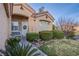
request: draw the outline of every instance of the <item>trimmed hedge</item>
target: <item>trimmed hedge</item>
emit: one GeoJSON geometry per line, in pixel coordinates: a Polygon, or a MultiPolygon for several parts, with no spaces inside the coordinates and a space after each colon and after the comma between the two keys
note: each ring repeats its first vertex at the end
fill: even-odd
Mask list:
{"type": "Polygon", "coordinates": [[[64,38],[64,33],[61,31],[53,30],[52,34],[53,32],[53,39],[60,39],[64,38]]]}
{"type": "Polygon", "coordinates": [[[52,32],[50,31],[42,31],[38,33],[40,34],[39,35],[40,39],[44,40],[48,40],[52,39],[52,32]]]}
{"type": "Polygon", "coordinates": [[[28,41],[33,42],[33,41],[38,39],[39,38],[39,34],[37,33],[27,33],[26,36],[28,41]]]}

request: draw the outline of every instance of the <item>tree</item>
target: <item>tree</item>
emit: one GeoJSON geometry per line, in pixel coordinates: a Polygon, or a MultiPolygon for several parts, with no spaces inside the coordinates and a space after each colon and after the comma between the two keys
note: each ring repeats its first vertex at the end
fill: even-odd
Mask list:
{"type": "Polygon", "coordinates": [[[74,27],[78,24],[75,20],[75,19],[65,17],[63,18],[58,19],[58,22],[57,20],[56,24],[60,30],[64,32],[65,36],[69,35],[70,36],[69,34],[72,32],[74,32],[74,27]]]}

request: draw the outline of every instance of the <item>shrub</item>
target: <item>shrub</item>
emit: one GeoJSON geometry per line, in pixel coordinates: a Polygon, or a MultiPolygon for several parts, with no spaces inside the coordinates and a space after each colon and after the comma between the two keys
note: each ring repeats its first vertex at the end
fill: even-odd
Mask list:
{"type": "Polygon", "coordinates": [[[50,31],[42,31],[38,33],[40,34],[39,35],[40,39],[44,40],[48,40],[52,39],[52,32],[50,31]]]}
{"type": "MultiPolygon", "coordinates": [[[[23,45],[18,44],[18,43],[17,41],[17,45],[13,46],[13,45],[5,45],[5,50],[0,49],[2,50],[0,50],[1,55],[0,53],[1,57],[2,55],[9,56],[39,56],[41,54],[39,52],[37,53],[36,54],[37,50],[36,48],[32,48],[32,45],[31,44],[25,45],[21,44],[23,45]]],[[[15,42],[13,40],[11,41],[11,38],[9,42],[13,43],[12,42],[15,42]]],[[[6,43],[8,44],[8,42],[6,43]]]]}
{"type": "Polygon", "coordinates": [[[17,45],[18,43],[19,45],[20,39],[18,38],[11,38],[7,40],[6,43],[8,45],[13,47],[17,45]]]}
{"type": "Polygon", "coordinates": [[[38,33],[27,33],[26,36],[27,36],[27,40],[31,42],[33,42],[33,41],[38,39],[39,37],[38,33]]]}
{"type": "Polygon", "coordinates": [[[53,33],[53,39],[60,39],[64,38],[64,33],[61,31],[53,30],[52,35],[53,33]]]}
{"type": "Polygon", "coordinates": [[[13,39],[19,40],[17,41],[20,41],[21,37],[22,36],[17,36],[13,39]]]}
{"type": "Polygon", "coordinates": [[[43,45],[38,48],[43,51],[43,52],[49,56],[53,56],[51,55],[56,56],[57,56],[55,48],[49,49],[51,48],[47,47],[47,45],[43,45]]]}
{"type": "Polygon", "coordinates": [[[69,32],[66,36],[67,39],[73,39],[74,35],[74,32],[69,32]]]}

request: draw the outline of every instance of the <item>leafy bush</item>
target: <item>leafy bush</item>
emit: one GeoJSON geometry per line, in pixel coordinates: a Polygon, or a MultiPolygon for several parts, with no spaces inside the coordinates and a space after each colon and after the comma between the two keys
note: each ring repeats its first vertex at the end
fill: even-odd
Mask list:
{"type": "Polygon", "coordinates": [[[52,32],[50,31],[42,31],[38,33],[40,34],[39,35],[40,39],[44,40],[48,40],[52,39],[52,32]]]}
{"type": "Polygon", "coordinates": [[[36,53],[37,49],[36,48],[32,48],[32,45],[28,44],[27,46],[22,44],[22,45],[18,43],[19,42],[11,39],[6,42],[7,44],[5,45],[5,50],[2,50],[2,49],[0,50],[0,54],[2,56],[2,55],[5,55],[5,56],[37,56],[40,55],[40,53],[36,53]],[[14,44],[14,43],[16,43],[14,44]],[[12,44],[11,44],[12,43],[12,44]],[[16,45],[15,45],[16,44],[16,45]]]}
{"type": "Polygon", "coordinates": [[[52,33],[53,35],[53,39],[56,39],[54,38],[59,39],[65,38],[64,37],[64,33],[60,31],[55,30],[54,29],[52,33]]]}
{"type": "Polygon", "coordinates": [[[50,48],[45,45],[41,46],[38,48],[41,50],[49,56],[53,56],[51,55],[56,56],[57,56],[55,48],[49,49],[50,48]],[[52,52],[52,53],[51,54],[51,52],[52,52]]]}
{"type": "Polygon", "coordinates": [[[33,55],[33,56],[37,56],[40,55],[40,53],[35,53],[37,50],[36,48],[31,49],[32,48],[32,45],[27,45],[27,46],[23,45],[22,46],[19,44],[17,46],[14,47],[11,47],[11,46],[6,46],[6,50],[4,51],[4,50],[0,50],[1,53],[3,53],[3,55],[6,55],[6,56],[32,56],[33,55]],[[35,54],[34,53],[35,53],[35,54]]]}
{"type": "Polygon", "coordinates": [[[39,38],[39,34],[37,33],[27,33],[26,36],[27,36],[27,40],[31,42],[33,42],[33,41],[38,39],[39,38]]]}
{"type": "Polygon", "coordinates": [[[17,45],[18,43],[19,45],[20,39],[18,38],[11,38],[7,40],[6,43],[8,45],[13,47],[17,45]]]}

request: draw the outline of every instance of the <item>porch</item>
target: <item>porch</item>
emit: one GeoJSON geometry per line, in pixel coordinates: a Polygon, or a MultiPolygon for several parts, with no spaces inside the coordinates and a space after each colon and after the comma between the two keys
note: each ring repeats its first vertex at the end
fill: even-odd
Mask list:
{"type": "Polygon", "coordinates": [[[21,37],[26,37],[26,33],[28,32],[28,18],[30,18],[23,15],[14,14],[13,16],[12,14],[11,27],[11,37],[13,37],[13,38],[18,36],[21,37]]]}

